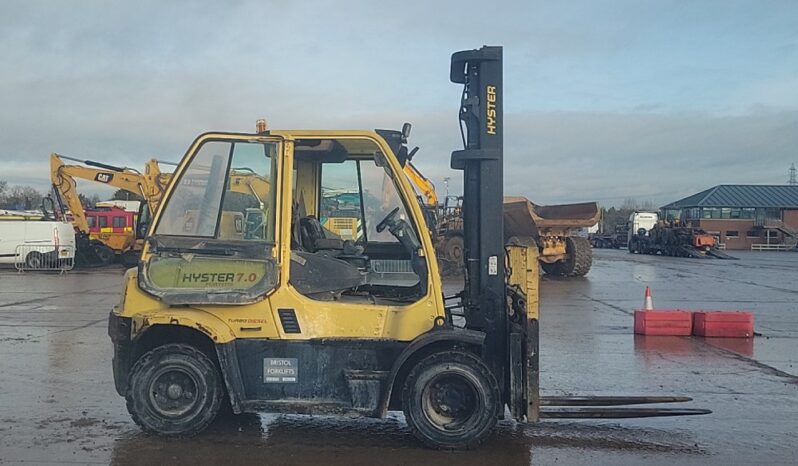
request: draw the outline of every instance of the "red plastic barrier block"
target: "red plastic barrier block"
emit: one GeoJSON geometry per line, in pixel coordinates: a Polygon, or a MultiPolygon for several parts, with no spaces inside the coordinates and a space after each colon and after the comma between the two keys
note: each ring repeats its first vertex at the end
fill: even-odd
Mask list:
{"type": "Polygon", "coordinates": [[[752,337],[754,333],[754,320],[752,312],[738,311],[698,311],[693,313],[693,334],[697,336],[714,337],[728,337],[745,338],[752,337]]]}
{"type": "Polygon", "coordinates": [[[634,331],[636,334],[647,335],[690,336],[692,332],[693,319],[691,311],[675,310],[635,310],[634,315],[634,331]]]}

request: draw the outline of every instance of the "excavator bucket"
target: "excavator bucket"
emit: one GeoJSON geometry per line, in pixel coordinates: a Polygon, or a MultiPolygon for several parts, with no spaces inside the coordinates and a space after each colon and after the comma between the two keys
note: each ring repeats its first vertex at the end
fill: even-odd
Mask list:
{"type": "Polygon", "coordinates": [[[592,202],[543,206],[535,204],[524,197],[516,196],[506,196],[503,201],[505,237],[520,236],[527,236],[536,237],[547,234],[560,234],[565,235],[567,231],[575,229],[588,227],[594,225],[598,222],[600,214],[597,203],[592,202]]]}

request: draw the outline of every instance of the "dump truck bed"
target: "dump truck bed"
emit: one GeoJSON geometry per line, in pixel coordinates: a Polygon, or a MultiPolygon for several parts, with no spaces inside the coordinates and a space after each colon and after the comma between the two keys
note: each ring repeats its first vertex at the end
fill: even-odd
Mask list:
{"type": "Polygon", "coordinates": [[[588,227],[597,224],[600,215],[597,203],[591,202],[543,206],[535,204],[524,197],[516,196],[506,196],[503,203],[505,236],[529,236],[536,237],[540,235],[549,233],[566,235],[569,230],[588,227]]]}

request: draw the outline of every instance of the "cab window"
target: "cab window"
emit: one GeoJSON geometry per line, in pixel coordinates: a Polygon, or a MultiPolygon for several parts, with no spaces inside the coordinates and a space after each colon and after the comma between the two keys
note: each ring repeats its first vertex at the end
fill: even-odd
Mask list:
{"type": "Polygon", "coordinates": [[[319,219],[323,227],[330,232],[346,240],[359,241],[365,239],[363,228],[363,206],[361,202],[358,173],[358,161],[350,160],[337,164],[327,164],[323,167],[319,201],[319,219]]]}
{"type": "Polygon", "coordinates": [[[228,240],[257,240],[274,241],[274,218],[272,181],[273,166],[277,148],[276,143],[212,141],[203,144],[178,182],[167,204],[156,229],[156,235],[200,237],[228,240]]]}
{"type": "Polygon", "coordinates": [[[278,274],[275,243],[276,170],[280,144],[256,139],[231,139],[205,141],[196,151],[186,167],[181,171],[171,192],[162,205],[152,236],[148,238],[149,252],[143,271],[138,275],[140,288],[168,302],[202,304],[242,304],[254,302],[276,287],[278,274]]]}
{"type": "Polygon", "coordinates": [[[338,140],[297,140],[295,147],[296,186],[294,190],[293,251],[290,267],[290,282],[298,291],[313,298],[326,300],[363,299],[369,302],[382,299],[394,302],[413,302],[426,293],[427,264],[421,253],[417,226],[409,215],[398,187],[402,172],[394,173],[377,143],[367,139],[342,139],[338,140]]]}

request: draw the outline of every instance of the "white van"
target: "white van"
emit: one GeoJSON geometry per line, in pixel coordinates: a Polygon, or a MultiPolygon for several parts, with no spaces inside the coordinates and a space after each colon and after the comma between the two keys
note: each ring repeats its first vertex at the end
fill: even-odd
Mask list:
{"type": "Polygon", "coordinates": [[[66,264],[74,264],[75,246],[75,232],[71,223],[58,221],[14,220],[0,220],[0,264],[21,264],[30,269],[61,268],[66,264]]]}

